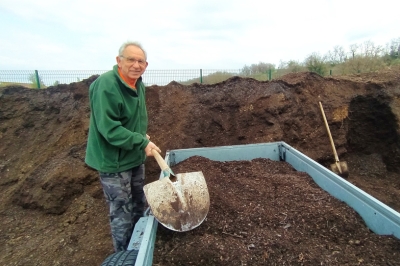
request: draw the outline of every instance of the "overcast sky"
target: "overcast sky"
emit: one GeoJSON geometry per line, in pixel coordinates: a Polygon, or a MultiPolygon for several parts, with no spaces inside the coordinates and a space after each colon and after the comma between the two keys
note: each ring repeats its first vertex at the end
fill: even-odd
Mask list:
{"type": "Polygon", "coordinates": [[[0,70],[108,70],[116,63],[115,58],[122,43],[129,40],[138,41],[143,45],[148,54],[149,69],[240,69],[244,66],[261,62],[279,65],[280,61],[295,60],[301,62],[313,52],[323,55],[338,45],[348,51],[351,44],[361,44],[367,41],[384,46],[392,40],[400,38],[400,18],[397,0],[382,0],[378,1],[366,0],[282,0],[274,1],[252,0],[204,0],[200,1],[180,0],[116,0],[112,1],[66,0],[0,0],[0,70]]]}

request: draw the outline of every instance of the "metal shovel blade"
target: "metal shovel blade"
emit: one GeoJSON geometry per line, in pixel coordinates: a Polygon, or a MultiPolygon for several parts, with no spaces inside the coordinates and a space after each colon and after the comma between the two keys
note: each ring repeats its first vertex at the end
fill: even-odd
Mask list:
{"type": "Polygon", "coordinates": [[[344,161],[340,161],[342,162],[337,162],[333,164],[331,164],[331,168],[332,172],[333,172],[340,176],[344,178],[347,178],[349,175],[348,167],[346,162],[344,161]]]}
{"type": "Polygon", "coordinates": [[[148,184],[144,186],[144,190],[148,203],[155,218],[166,227],[172,230],[182,232],[194,229],[202,223],[206,217],[209,210],[210,200],[206,182],[202,172],[193,172],[189,173],[176,174],[176,176],[166,177],[154,182],[148,184]]]}

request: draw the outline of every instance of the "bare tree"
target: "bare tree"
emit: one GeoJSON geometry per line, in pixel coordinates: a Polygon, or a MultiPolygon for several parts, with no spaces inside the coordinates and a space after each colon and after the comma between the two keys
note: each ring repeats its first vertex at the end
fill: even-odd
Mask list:
{"type": "Polygon", "coordinates": [[[365,41],[363,45],[361,47],[363,48],[364,56],[368,57],[375,58],[381,55],[384,50],[382,46],[377,46],[371,41],[365,41]]]}
{"type": "Polygon", "coordinates": [[[346,58],[346,53],[343,47],[339,46],[335,46],[332,52],[330,49],[327,54],[325,56],[327,62],[331,68],[332,68],[340,64],[345,62],[347,57],[346,58]]]}
{"type": "Polygon", "coordinates": [[[345,62],[345,61],[347,57],[346,58],[346,53],[343,47],[341,46],[335,46],[334,48],[334,52],[337,58],[338,63],[342,63],[345,62]]]}
{"type": "Polygon", "coordinates": [[[245,75],[253,75],[263,73],[267,73],[270,69],[275,70],[275,65],[270,63],[259,62],[258,64],[253,64],[249,66],[245,65],[242,70],[242,74],[245,75]]]}
{"type": "Polygon", "coordinates": [[[338,64],[335,54],[335,53],[330,50],[329,50],[325,56],[327,60],[327,61],[331,67],[333,67],[338,64]]]}
{"type": "Polygon", "coordinates": [[[350,48],[350,51],[352,55],[353,60],[354,59],[356,55],[357,50],[359,49],[359,45],[355,44],[351,44],[349,48],[350,48]]]}
{"type": "Polygon", "coordinates": [[[249,66],[246,65],[242,68],[241,73],[242,75],[246,76],[250,76],[251,72],[251,70],[249,66]]]}
{"type": "Polygon", "coordinates": [[[389,46],[389,53],[390,57],[394,59],[399,58],[400,58],[400,38],[397,38],[392,40],[389,46]]]}

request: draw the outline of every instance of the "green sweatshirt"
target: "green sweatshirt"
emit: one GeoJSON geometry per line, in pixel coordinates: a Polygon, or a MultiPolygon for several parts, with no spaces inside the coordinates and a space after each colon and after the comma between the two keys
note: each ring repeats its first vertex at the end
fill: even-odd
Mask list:
{"type": "Polygon", "coordinates": [[[89,166],[101,172],[113,173],[125,171],[144,163],[146,158],[144,149],[150,141],[146,137],[148,123],[148,119],[145,100],[145,87],[140,77],[136,84],[136,91],[130,88],[122,79],[118,73],[118,66],[115,65],[112,71],[108,71],[97,78],[91,85],[89,89],[89,97],[91,112],[85,162],[89,166]]]}

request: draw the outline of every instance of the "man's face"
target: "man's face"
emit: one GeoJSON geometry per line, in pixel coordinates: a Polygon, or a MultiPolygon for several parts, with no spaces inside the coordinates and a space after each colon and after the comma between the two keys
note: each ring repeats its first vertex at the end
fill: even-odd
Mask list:
{"type": "Polygon", "coordinates": [[[122,55],[123,56],[117,56],[117,63],[123,75],[128,78],[133,79],[137,79],[144,73],[146,69],[148,64],[146,61],[145,56],[142,50],[140,48],[131,45],[126,47],[122,55]]]}

